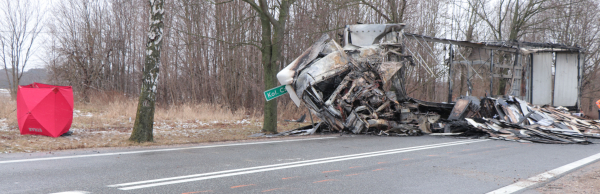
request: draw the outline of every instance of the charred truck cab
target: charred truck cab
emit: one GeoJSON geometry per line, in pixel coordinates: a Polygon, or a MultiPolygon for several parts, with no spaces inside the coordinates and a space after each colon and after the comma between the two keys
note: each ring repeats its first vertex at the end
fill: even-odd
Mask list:
{"type": "Polygon", "coordinates": [[[426,103],[407,98],[402,77],[403,69],[408,65],[414,65],[411,56],[404,53],[404,47],[401,37],[405,24],[361,24],[347,26],[344,31],[343,41],[343,48],[326,34],[322,35],[316,42],[299,57],[277,74],[278,81],[285,86],[292,100],[298,107],[304,102],[310,111],[322,120],[327,126],[322,126],[334,131],[348,131],[355,133],[417,135],[422,131],[429,132],[429,123],[435,123],[440,117],[439,112],[449,114],[453,104],[426,103]],[[438,109],[437,113],[428,113],[428,108],[438,109]],[[419,128],[414,125],[406,125],[410,123],[422,123],[419,128]]]}

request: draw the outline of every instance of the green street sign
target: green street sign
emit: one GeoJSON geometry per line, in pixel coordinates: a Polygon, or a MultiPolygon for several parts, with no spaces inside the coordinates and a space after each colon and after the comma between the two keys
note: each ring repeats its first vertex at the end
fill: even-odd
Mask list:
{"type": "Polygon", "coordinates": [[[266,101],[269,101],[282,95],[287,93],[287,90],[285,89],[286,85],[282,85],[268,90],[264,92],[264,95],[266,99],[266,101]]]}

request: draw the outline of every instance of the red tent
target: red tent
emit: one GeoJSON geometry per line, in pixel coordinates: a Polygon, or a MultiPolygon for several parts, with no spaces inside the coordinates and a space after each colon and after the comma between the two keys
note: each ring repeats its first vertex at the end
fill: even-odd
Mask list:
{"type": "Polygon", "coordinates": [[[73,117],[73,94],[71,86],[57,86],[38,83],[35,83],[19,87],[17,94],[17,115],[19,127],[21,134],[31,134],[57,137],[69,131],[73,117]]]}

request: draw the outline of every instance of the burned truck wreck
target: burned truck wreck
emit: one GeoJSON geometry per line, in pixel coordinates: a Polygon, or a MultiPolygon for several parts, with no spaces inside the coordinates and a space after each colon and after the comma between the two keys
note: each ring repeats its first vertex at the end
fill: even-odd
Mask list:
{"type": "Polygon", "coordinates": [[[383,24],[379,25],[356,25],[349,27],[344,39],[345,43],[343,48],[325,34],[300,56],[277,75],[279,82],[285,85],[293,101],[299,106],[301,101],[305,103],[311,112],[322,120],[330,130],[335,131],[347,130],[353,133],[393,134],[417,135],[423,132],[430,132],[428,127],[419,128],[408,123],[435,123],[443,116],[447,116],[453,108],[451,104],[424,102],[408,98],[405,94],[403,86],[400,82],[401,76],[398,72],[407,65],[414,65],[411,56],[403,54],[403,47],[401,43],[399,34],[405,24],[383,24]]]}
{"type": "Polygon", "coordinates": [[[560,109],[533,107],[513,97],[499,98],[485,98],[481,99],[471,96],[462,98],[455,103],[439,103],[422,101],[408,97],[403,82],[404,68],[415,65],[411,56],[406,54],[402,39],[402,31],[404,24],[366,24],[346,26],[342,40],[343,47],[326,35],[321,36],[317,41],[277,75],[279,82],[286,87],[292,101],[299,107],[302,103],[323,122],[316,125],[290,131],[286,134],[311,134],[320,129],[336,132],[344,132],[358,134],[391,135],[407,136],[424,134],[441,135],[474,135],[506,140],[548,143],[591,143],[586,138],[598,138],[600,123],[579,119],[560,109]]]}

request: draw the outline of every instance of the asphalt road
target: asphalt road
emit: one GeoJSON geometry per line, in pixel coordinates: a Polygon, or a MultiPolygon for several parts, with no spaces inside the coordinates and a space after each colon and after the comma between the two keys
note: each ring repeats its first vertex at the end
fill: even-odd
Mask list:
{"type": "Polygon", "coordinates": [[[139,148],[135,149],[101,149],[29,154],[0,154],[0,193],[54,193],[72,191],[95,193],[311,193],[486,193],[596,154],[600,153],[600,144],[586,145],[557,145],[522,143],[493,140],[426,136],[414,137],[385,137],[360,135],[356,136],[316,136],[305,138],[272,139],[268,140],[194,145],[182,147],[139,148]]]}

